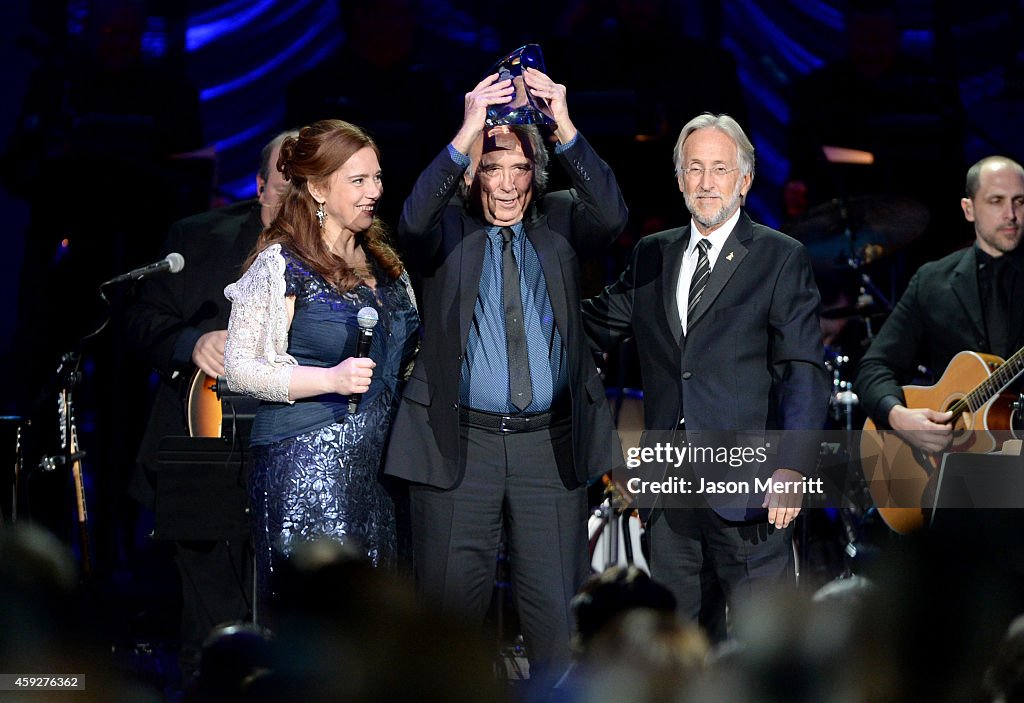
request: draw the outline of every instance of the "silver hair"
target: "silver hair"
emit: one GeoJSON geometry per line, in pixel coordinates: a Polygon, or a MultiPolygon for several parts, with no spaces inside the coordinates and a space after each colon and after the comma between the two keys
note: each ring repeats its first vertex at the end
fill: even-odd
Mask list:
{"type": "Polygon", "coordinates": [[[683,169],[682,158],[683,146],[687,138],[696,131],[709,128],[716,129],[724,133],[736,144],[740,171],[743,176],[749,175],[753,179],[755,167],[755,150],[753,145],[738,122],[727,114],[716,115],[712,113],[704,113],[688,121],[682,129],[676,143],[673,157],[676,176],[680,175],[683,169]]]}

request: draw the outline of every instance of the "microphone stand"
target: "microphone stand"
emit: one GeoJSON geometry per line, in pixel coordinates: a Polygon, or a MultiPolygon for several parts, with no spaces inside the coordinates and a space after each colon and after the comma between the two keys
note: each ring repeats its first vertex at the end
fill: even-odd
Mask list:
{"type": "Polygon", "coordinates": [[[82,353],[86,343],[100,334],[109,324],[111,317],[109,312],[110,302],[100,285],[99,295],[109,309],[102,323],[92,332],[82,337],[74,350],[62,354],[60,364],[57,369],[59,428],[63,453],[58,457],[43,457],[39,467],[47,471],[55,469],[58,464],[68,467],[74,492],[74,513],[79,535],[79,545],[83,580],[90,584],[92,577],[92,565],[89,535],[87,502],[82,460],[86,455],[79,445],[73,402],[73,390],[82,380],[80,368],[82,353]]]}
{"type": "Polygon", "coordinates": [[[69,468],[74,490],[75,517],[79,532],[79,542],[83,578],[87,582],[91,581],[92,571],[89,542],[87,502],[82,467],[82,460],[85,456],[78,443],[77,432],[73,404],[73,388],[82,380],[79,368],[81,357],[80,352],[66,352],[61,358],[61,363],[57,370],[59,386],[58,397],[58,405],[61,423],[61,432],[63,452],[60,463],[69,468]]]}

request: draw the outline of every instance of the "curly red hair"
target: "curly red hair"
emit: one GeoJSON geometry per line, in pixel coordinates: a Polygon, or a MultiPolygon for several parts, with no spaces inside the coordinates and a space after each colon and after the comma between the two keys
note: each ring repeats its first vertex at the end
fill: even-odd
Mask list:
{"type": "MultiPolygon", "coordinates": [[[[276,217],[260,236],[255,249],[246,263],[246,269],[261,251],[272,244],[280,243],[343,294],[356,286],[363,280],[343,259],[328,249],[324,242],[315,214],[317,203],[308,191],[307,183],[322,184],[358,151],[369,146],[380,158],[378,145],[360,127],[344,121],[335,119],[318,121],[301,129],[297,137],[288,137],[282,142],[277,167],[291,185],[276,217]]],[[[375,217],[370,227],[357,235],[358,242],[388,276],[395,280],[405,270],[401,261],[389,242],[386,227],[375,217]]]]}

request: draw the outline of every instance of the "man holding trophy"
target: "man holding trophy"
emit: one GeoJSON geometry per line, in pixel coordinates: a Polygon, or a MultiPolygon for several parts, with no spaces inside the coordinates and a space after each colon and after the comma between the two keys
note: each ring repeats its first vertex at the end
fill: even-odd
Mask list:
{"type": "Polygon", "coordinates": [[[572,622],[568,602],[588,573],[586,483],[621,462],[621,452],[601,383],[580,324],[579,253],[600,251],[626,224],[627,211],[614,175],[575,128],[569,116],[565,88],[544,74],[539,48],[532,44],[511,54],[465,96],[463,124],[456,135],[420,176],[404,208],[397,232],[405,258],[421,286],[422,347],[393,426],[385,473],[409,480],[416,577],[420,590],[448,611],[483,620],[491,598],[497,555],[505,531],[516,602],[534,680],[544,683],[568,661],[572,622]],[[572,180],[573,190],[544,193],[549,157],[538,124],[557,138],[554,154],[572,180]]]}

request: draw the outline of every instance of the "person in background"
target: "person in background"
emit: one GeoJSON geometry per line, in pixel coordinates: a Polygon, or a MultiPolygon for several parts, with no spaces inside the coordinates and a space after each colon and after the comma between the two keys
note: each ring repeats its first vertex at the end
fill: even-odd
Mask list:
{"type": "MultiPolygon", "coordinates": [[[[223,354],[229,310],[222,288],[238,277],[241,267],[262,231],[272,221],[280,205],[282,185],[287,185],[276,165],[281,142],[295,132],[281,132],[262,148],[256,181],[258,197],[180,220],[170,228],[162,253],[179,252],[186,262],[185,269],[174,275],[155,276],[141,281],[126,314],[127,340],[159,375],[159,382],[129,487],[130,496],[152,511],[159,488],[157,454],[163,437],[188,435],[187,410],[184,400],[189,379],[199,370],[211,377],[224,375],[223,354]]],[[[249,617],[249,544],[224,540],[174,541],[174,552],[182,590],[181,639],[181,666],[186,678],[195,672],[202,643],[213,625],[249,617]]]]}
{"type": "Polygon", "coordinates": [[[920,267],[858,366],[854,388],[865,411],[883,429],[893,429],[914,446],[927,451],[941,451],[953,439],[949,413],[932,408],[906,408],[902,388],[919,375],[921,364],[938,379],[957,353],[967,350],[1007,357],[1024,345],[1024,306],[1013,303],[1024,299],[1024,251],[1020,246],[1024,225],[1024,167],[1006,156],[993,155],[982,159],[969,168],[961,205],[965,219],[973,225],[974,244],[920,267]]]}

